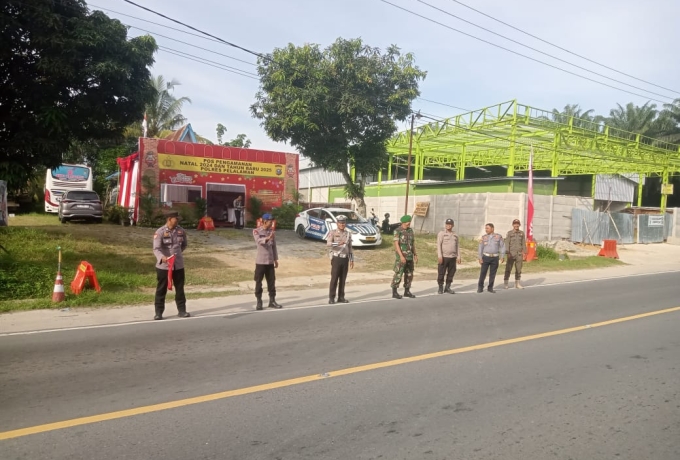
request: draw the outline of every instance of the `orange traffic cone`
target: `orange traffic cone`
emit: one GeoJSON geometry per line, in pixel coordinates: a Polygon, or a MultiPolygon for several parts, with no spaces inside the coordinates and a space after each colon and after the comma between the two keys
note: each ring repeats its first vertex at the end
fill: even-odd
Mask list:
{"type": "Polygon", "coordinates": [[[65,292],[64,288],[62,275],[60,271],[57,274],[53,291],[52,302],[61,302],[65,300],[65,292]]]}

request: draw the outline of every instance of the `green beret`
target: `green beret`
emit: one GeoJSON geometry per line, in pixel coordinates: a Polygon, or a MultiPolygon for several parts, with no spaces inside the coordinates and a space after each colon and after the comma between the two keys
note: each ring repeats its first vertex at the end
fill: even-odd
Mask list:
{"type": "Polygon", "coordinates": [[[412,218],[410,215],[405,215],[400,219],[401,223],[406,223],[411,222],[412,218]]]}

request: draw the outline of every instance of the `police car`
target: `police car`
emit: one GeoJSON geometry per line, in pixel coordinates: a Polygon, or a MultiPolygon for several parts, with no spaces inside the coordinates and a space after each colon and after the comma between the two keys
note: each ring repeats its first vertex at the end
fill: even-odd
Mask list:
{"type": "Polygon", "coordinates": [[[296,216],[295,223],[295,230],[297,235],[301,238],[310,238],[314,239],[325,240],[330,231],[337,228],[337,217],[343,214],[346,218],[346,228],[352,233],[352,243],[353,247],[363,247],[380,246],[382,242],[382,238],[379,229],[366,219],[355,212],[348,209],[340,208],[314,208],[301,212],[296,216]]]}

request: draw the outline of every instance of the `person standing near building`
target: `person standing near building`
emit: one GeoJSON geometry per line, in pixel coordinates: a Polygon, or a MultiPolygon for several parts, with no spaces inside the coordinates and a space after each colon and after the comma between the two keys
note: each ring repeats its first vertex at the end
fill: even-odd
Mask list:
{"type": "Polygon", "coordinates": [[[518,218],[512,221],[513,229],[508,232],[505,239],[506,243],[508,257],[504,277],[504,288],[509,289],[509,280],[512,270],[514,264],[515,267],[515,288],[520,289],[524,289],[520,282],[523,262],[523,256],[527,253],[526,238],[525,233],[519,229],[521,224],[518,218]]]}
{"type": "Polygon", "coordinates": [[[162,320],[165,307],[165,300],[168,288],[168,274],[169,270],[168,259],[173,258],[172,280],[175,290],[175,300],[178,311],[178,316],[182,318],[191,317],[186,310],[186,299],[184,289],[185,277],[183,253],[187,246],[187,236],[185,230],[178,225],[179,215],[177,211],[165,212],[166,224],[154,232],[153,243],[153,252],[156,258],[157,287],[155,297],[155,313],[154,320],[162,320]]]}
{"type": "Polygon", "coordinates": [[[243,205],[243,196],[239,195],[233,203],[234,208],[235,222],[235,228],[238,229],[244,228],[241,221],[243,205]]]}
{"type": "Polygon", "coordinates": [[[415,246],[415,239],[413,230],[410,227],[412,218],[407,214],[400,219],[401,226],[394,231],[394,245],[396,258],[394,268],[394,276],[391,284],[392,290],[392,297],[399,300],[403,297],[397,292],[403,276],[404,284],[404,297],[416,298],[410,291],[414,270],[414,263],[417,263],[418,259],[415,246]]]}
{"type": "Polygon", "coordinates": [[[337,303],[348,303],[345,297],[345,284],[349,268],[353,269],[354,265],[351,234],[346,228],[346,216],[340,214],[337,218],[337,228],[330,231],[326,241],[329,248],[329,256],[331,259],[331,279],[329,291],[329,304],[335,304],[336,288],[337,290],[337,303]]]}
{"type": "Polygon", "coordinates": [[[253,236],[257,246],[256,265],[254,276],[255,286],[255,295],[257,300],[256,307],[257,311],[263,309],[262,295],[263,293],[262,280],[266,279],[269,298],[268,308],[274,308],[279,309],[283,307],[275,301],[276,294],[275,281],[275,271],[278,267],[278,255],[275,237],[275,232],[272,228],[273,222],[273,218],[271,214],[267,213],[262,216],[262,225],[253,230],[253,236]]]}
{"type": "Polygon", "coordinates": [[[445,220],[445,229],[439,232],[437,239],[438,273],[438,294],[442,294],[445,292],[451,294],[456,294],[450,287],[457,268],[457,263],[460,263],[460,249],[458,236],[453,232],[454,222],[451,218],[445,220]],[[446,286],[443,285],[446,278],[446,286]]]}
{"type": "Polygon", "coordinates": [[[478,250],[478,259],[481,266],[481,270],[478,285],[477,293],[482,293],[484,289],[484,284],[486,276],[489,271],[489,279],[488,290],[491,294],[496,292],[493,288],[496,274],[498,269],[499,263],[503,263],[505,255],[505,247],[503,239],[501,235],[494,232],[494,225],[488,222],[485,227],[486,234],[480,239],[478,250]]]}

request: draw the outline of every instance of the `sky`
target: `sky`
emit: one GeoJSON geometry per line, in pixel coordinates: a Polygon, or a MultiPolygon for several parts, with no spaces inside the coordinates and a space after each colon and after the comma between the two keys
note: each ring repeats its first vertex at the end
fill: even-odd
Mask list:
{"type": "MultiPolygon", "coordinates": [[[[384,49],[394,43],[404,52],[414,53],[417,66],[429,73],[420,85],[421,97],[441,104],[418,99],[413,102],[412,109],[443,118],[516,99],[519,103],[550,111],[574,103],[606,116],[617,103],[641,105],[650,100],[659,107],[680,97],[680,60],[676,58],[680,32],[675,23],[680,14],[680,2],[673,0],[642,2],[638,0],[573,0],[566,2],[539,0],[459,0],[464,4],[558,46],[616,70],[609,70],[530,37],[467,8],[454,0],[386,0],[391,3],[453,28],[558,67],[619,88],[610,88],[500,49],[399,9],[380,0],[134,0],[139,4],[252,51],[264,53],[293,44],[315,43],[324,48],[339,38],[361,38],[367,45],[384,49]],[[427,4],[551,55],[606,76],[599,76],[523,47],[434,9],[427,4]],[[634,79],[616,72],[622,72],[650,83],[634,79]]],[[[128,35],[135,36],[151,32],[159,45],[173,51],[158,51],[151,73],[181,82],[173,94],[192,98],[182,111],[197,133],[216,142],[215,128],[218,122],[228,127],[227,140],[243,132],[252,140],[252,148],[267,150],[295,152],[292,146],[271,141],[249,110],[259,86],[258,80],[189,60],[171,53],[176,51],[251,73],[256,73],[256,57],[238,49],[173,30],[169,27],[197,33],[120,0],[87,0],[91,9],[103,9],[106,14],[131,27],[128,35]],[[158,34],[188,43],[179,43],[158,34]]]]}

